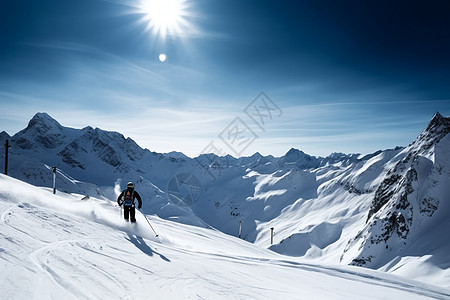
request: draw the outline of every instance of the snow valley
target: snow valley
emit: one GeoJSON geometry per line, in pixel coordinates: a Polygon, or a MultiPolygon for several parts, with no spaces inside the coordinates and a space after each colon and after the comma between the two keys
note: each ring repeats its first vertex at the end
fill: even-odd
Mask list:
{"type": "Polygon", "coordinates": [[[9,176],[0,176],[0,255],[2,291],[4,299],[44,298],[142,299],[151,297],[161,299],[275,299],[283,297],[290,299],[358,299],[367,298],[450,299],[450,242],[447,235],[450,230],[450,119],[436,113],[424,130],[410,145],[364,155],[335,153],[327,157],[314,157],[293,148],[282,157],[263,156],[257,153],[250,157],[220,157],[208,153],[192,159],[180,153],[159,154],[141,148],[132,140],[118,133],[89,127],[78,129],[64,127],[46,113],[37,113],[25,129],[12,136],[0,132],[0,142],[10,141],[9,176]],[[132,180],[143,197],[143,211],[155,226],[161,237],[155,238],[141,214],[136,225],[122,222],[115,200],[117,192],[132,180]],[[58,194],[52,195],[52,166],[57,166],[58,194]]]}

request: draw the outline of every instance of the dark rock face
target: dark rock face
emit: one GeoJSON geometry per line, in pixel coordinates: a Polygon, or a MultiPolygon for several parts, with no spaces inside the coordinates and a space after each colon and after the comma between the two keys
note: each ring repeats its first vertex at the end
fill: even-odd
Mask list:
{"type": "Polygon", "coordinates": [[[62,157],[62,161],[73,168],[77,167],[84,170],[86,167],[85,165],[75,159],[76,154],[79,150],[80,149],[79,145],[75,142],[72,142],[60,152],[57,154],[62,157]]]}
{"type": "Polygon", "coordinates": [[[360,189],[355,186],[349,182],[344,182],[346,183],[341,182],[340,184],[344,190],[348,191],[351,194],[360,195],[365,194],[369,194],[373,192],[371,189],[360,189]]]}
{"type": "Polygon", "coordinates": [[[395,191],[392,187],[398,182],[400,181],[401,177],[399,174],[393,174],[386,178],[380,185],[375,193],[374,199],[370,208],[367,220],[367,223],[371,217],[376,213],[391,199],[395,192],[395,191]]]}
{"type": "Polygon", "coordinates": [[[111,166],[116,167],[122,164],[119,155],[112,145],[114,144],[113,139],[105,133],[99,130],[100,129],[85,128],[81,136],[73,141],[62,150],[58,154],[66,164],[72,167],[78,167],[82,169],[87,167],[79,161],[75,157],[83,156],[85,154],[91,152],[95,153],[101,160],[111,166]]]}
{"type": "Polygon", "coordinates": [[[367,257],[356,258],[352,261],[351,265],[360,266],[364,266],[368,263],[372,262],[373,256],[369,256],[367,257]]]}
{"type": "MultiPolygon", "coordinates": [[[[402,215],[403,220],[407,215],[403,229],[407,232],[409,231],[408,226],[412,225],[413,213],[413,208],[408,196],[415,192],[413,185],[418,183],[418,174],[416,169],[419,164],[420,156],[428,151],[450,132],[450,118],[445,118],[437,112],[427,127],[411,145],[411,151],[397,164],[393,170],[389,172],[389,176],[381,183],[376,192],[366,222],[383,207],[389,202],[392,202],[392,213],[391,217],[387,218],[386,225],[387,230],[397,224],[397,218],[392,216],[402,215]],[[405,214],[401,214],[402,210],[405,214]]],[[[431,217],[437,207],[436,202],[429,199],[423,199],[420,211],[424,212],[431,217]]],[[[382,235],[385,237],[390,236],[386,231],[382,235]]],[[[406,238],[407,234],[403,233],[398,235],[406,238]]]]}
{"type": "Polygon", "coordinates": [[[22,149],[27,150],[31,149],[33,146],[33,144],[27,139],[23,138],[19,138],[19,139],[15,141],[15,143],[18,147],[22,149]]]}
{"type": "Polygon", "coordinates": [[[103,141],[97,138],[98,139],[94,139],[92,144],[94,152],[98,154],[99,158],[104,162],[114,167],[117,167],[122,164],[122,163],[118,154],[114,148],[107,144],[103,141]]]}
{"type": "MultiPolygon", "coordinates": [[[[368,214],[365,227],[348,244],[341,258],[341,261],[350,249],[357,249],[359,254],[351,260],[351,264],[361,266],[369,266],[377,260],[377,253],[386,249],[398,248],[406,244],[414,228],[425,219],[431,218],[439,207],[439,199],[425,194],[421,188],[425,182],[432,182],[431,187],[437,184],[431,175],[442,173],[432,160],[426,157],[432,157],[436,146],[450,131],[450,118],[444,118],[437,112],[430,123],[417,139],[400,153],[403,157],[395,165],[392,169],[387,171],[385,177],[376,190],[368,214]]],[[[349,192],[356,192],[350,189],[349,192]]]]}
{"type": "MultiPolygon", "coordinates": [[[[411,203],[408,199],[408,196],[414,192],[413,184],[417,182],[418,179],[417,172],[414,168],[410,168],[404,176],[397,174],[391,175],[382,182],[375,194],[369,213],[367,221],[383,207],[389,202],[392,202],[391,207],[392,215],[402,214],[400,213],[409,209],[408,223],[412,223],[412,207],[411,203]]],[[[385,226],[392,227],[395,223],[390,222],[397,220],[390,217],[386,221],[391,224],[385,226]]],[[[387,235],[382,232],[383,237],[387,235]]]]}
{"type": "Polygon", "coordinates": [[[436,210],[438,209],[440,201],[438,199],[431,197],[426,197],[421,201],[420,206],[420,212],[424,215],[428,217],[432,217],[436,210]]]}
{"type": "Polygon", "coordinates": [[[36,136],[36,141],[45,147],[51,149],[56,148],[62,145],[63,145],[64,141],[63,140],[63,136],[60,134],[50,134],[48,135],[42,135],[36,136]]]}
{"type": "Polygon", "coordinates": [[[432,146],[436,144],[444,137],[450,132],[450,118],[444,118],[441,114],[437,112],[432,119],[425,130],[421,134],[418,138],[417,141],[424,143],[423,148],[420,150],[425,151],[429,150],[432,146]]]}

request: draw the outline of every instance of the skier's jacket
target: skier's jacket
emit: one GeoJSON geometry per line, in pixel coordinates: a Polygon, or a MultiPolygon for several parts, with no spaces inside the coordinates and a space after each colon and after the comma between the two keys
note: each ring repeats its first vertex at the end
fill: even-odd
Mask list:
{"type": "Polygon", "coordinates": [[[138,207],[139,209],[142,205],[142,201],[140,195],[133,189],[126,189],[121,192],[117,199],[117,202],[119,205],[124,204],[124,206],[130,206],[134,207],[135,205],[135,199],[139,200],[138,201],[138,207]]]}

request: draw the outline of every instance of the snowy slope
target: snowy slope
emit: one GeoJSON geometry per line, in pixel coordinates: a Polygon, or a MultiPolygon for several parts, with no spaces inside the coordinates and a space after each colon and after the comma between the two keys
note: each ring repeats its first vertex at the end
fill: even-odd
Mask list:
{"type": "Polygon", "coordinates": [[[216,230],[180,224],[148,216],[160,235],[159,239],[155,238],[142,215],[138,215],[138,224],[132,225],[121,220],[117,206],[108,200],[92,198],[81,200],[81,195],[67,194],[53,195],[49,189],[35,187],[0,174],[0,281],[1,299],[264,299],[431,299],[450,299],[450,290],[417,282],[381,272],[347,266],[312,264],[299,259],[289,258],[226,235],[216,230]]]}
{"type": "Polygon", "coordinates": [[[450,253],[450,244],[448,239],[450,210],[449,206],[450,184],[450,119],[436,114],[430,123],[414,142],[407,147],[382,152],[354,165],[347,166],[323,167],[315,170],[319,184],[317,198],[300,200],[284,209],[281,216],[261,225],[266,229],[266,236],[261,235],[266,242],[269,227],[279,228],[278,235],[282,237],[270,248],[281,253],[304,257],[323,262],[351,264],[373,268],[449,287],[450,269],[450,261],[446,253],[450,253]]]}
{"type": "MultiPolygon", "coordinates": [[[[163,219],[204,228],[214,228],[232,236],[238,236],[240,225],[242,239],[278,253],[306,259],[311,263],[350,264],[377,269],[449,288],[450,262],[446,253],[450,253],[450,244],[445,237],[448,230],[450,171],[449,119],[436,114],[420,136],[407,147],[381,151],[366,155],[335,153],[325,158],[311,156],[293,148],[282,157],[263,156],[257,153],[250,157],[235,158],[231,156],[219,157],[213,154],[203,154],[193,160],[179,153],[159,154],[139,147],[134,141],[119,134],[89,127],[80,130],[64,127],[45,113],[39,113],[30,122],[28,127],[11,138],[10,175],[39,186],[51,187],[51,165],[58,166],[57,182],[59,190],[86,195],[105,200],[114,198],[127,181],[132,180],[144,199],[143,211],[163,219]],[[274,244],[270,245],[270,228],[275,228],[274,244]]],[[[0,134],[1,139],[9,138],[7,134],[0,134]]]]}

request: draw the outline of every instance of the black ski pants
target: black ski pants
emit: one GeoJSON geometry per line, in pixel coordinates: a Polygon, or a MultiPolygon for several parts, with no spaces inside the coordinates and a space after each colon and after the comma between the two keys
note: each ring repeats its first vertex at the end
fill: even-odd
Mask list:
{"type": "Polygon", "coordinates": [[[125,206],[124,204],[124,217],[127,221],[128,220],[130,216],[131,220],[131,222],[136,222],[135,216],[136,212],[135,211],[135,207],[133,206],[125,206]]]}

